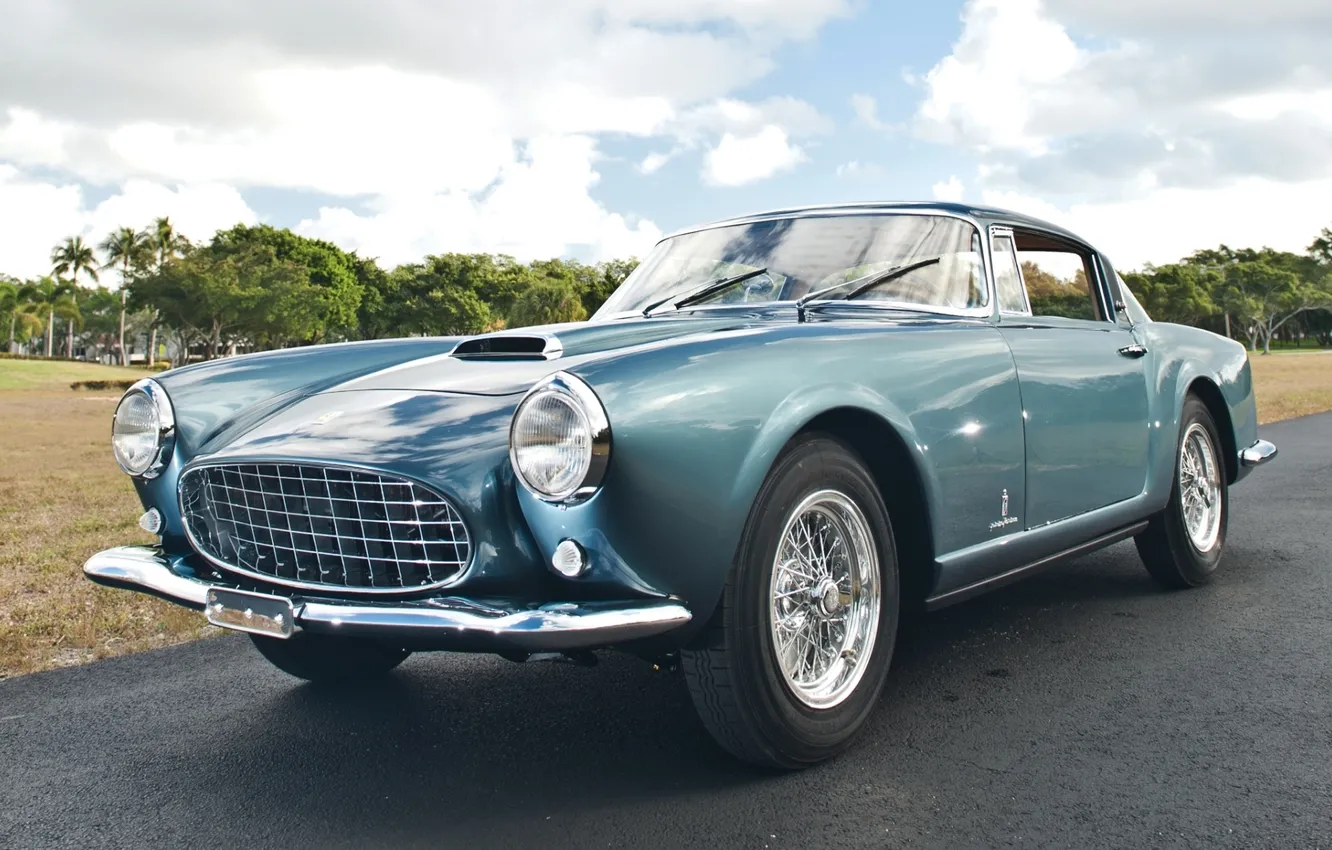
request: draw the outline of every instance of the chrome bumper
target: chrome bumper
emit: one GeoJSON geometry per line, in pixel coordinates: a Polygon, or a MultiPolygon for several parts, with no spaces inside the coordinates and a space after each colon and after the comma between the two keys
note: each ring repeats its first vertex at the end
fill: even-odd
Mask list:
{"type": "Polygon", "coordinates": [[[1240,452],[1240,463],[1246,467],[1255,467],[1267,462],[1277,456],[1278,452],[1277,447],[1271,442],[1260,439],[1240,452]]]}
{"type": "MultiPolygon", "coordinates": [[[[554,603],[525,608],[497,608],[457,598],[443,598],[392,603],[366,603],[293,597],[297,627],[315,633],[438,642],[440,649],[457,648],[475,651],[557,651],[603,647],[663,633],[688,623],[692,614],[680,603],[660,601],[631,601],[611,603],[554,603]]],[[[84,574],[97,584],[145,592],[202,612],[209,587],[221,586],[179,573],[158,549],[147,547],[121,547],[97,553],[84,564],[84,574]]]]}

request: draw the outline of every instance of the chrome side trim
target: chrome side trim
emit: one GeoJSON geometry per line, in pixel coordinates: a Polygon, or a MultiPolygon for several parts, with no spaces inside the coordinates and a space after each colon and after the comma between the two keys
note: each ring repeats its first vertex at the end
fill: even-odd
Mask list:
{"type": "MultiPolygon", "coordinates": [[[[687,624],[693,615],[682,603],[660,600],[577,603],[552,603],[530,608],[504,608],[480,605],[462,598],[447,598],[375,605],[295,597],[296,624],[313,633],[438,641],[442,649],[454,644],[478,651],[509,649],[531,652],[603,647],[663,633],[687,624]]],[[[211,583],[176,573],[161,550],[147,547],[122,547],[97,553],[84,564],[84,575],[98,584],[150,593],[188,607],[203,611],[211,583]]]]}
{"type": "Polygon", "coordinates": [[[1242,465],[1246,467],[1254,467],[1264,464],[1277,456],[1278,450],[1274,444],[1268,441],[1259,439],[1255,443],[1239,452],[1239,458],[1242,465]]]}
{"type": "Polygon", "coordinates": [[[1147,521],[1138,521],[1129,525],[1029,563],[952,590],[925,599],[926,611],[934,611],[958,603],[1035,574],[1070,560],[1090,553],[1136,535],[1147,528],[1147,521]]]}

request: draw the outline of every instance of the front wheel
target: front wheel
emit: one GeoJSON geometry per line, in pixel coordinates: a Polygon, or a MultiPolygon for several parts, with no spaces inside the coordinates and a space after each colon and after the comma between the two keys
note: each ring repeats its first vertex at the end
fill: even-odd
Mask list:
{"type": "Polygon", "coordinates": [[[395,648],[369,640],[348,637],[318,636],[301,633],[287,639],[250,635],[255,647],[270,663],[292,676],[316,683],[342,683],[367,680],[383,676],[399,665],[411,654],[408,650],[395,648]]]}
{"type": "Polygon", "coordinates": [[[1217,568],[1224,548],[1228,517],[1228,494],[1225,465],[1219,450],[1222,443],[1213,420],[1205,405],[1195,396],[1188,396],[1182,410],[1180,435],[1171,495],[1165,510],[1152,519],[1147,528],[1135,540],[1142,561],[1153,578],[1162,586],[1178,589],[1196,587],[1209,581],[1217,568]]]}
{"type": "Polygon", "coordinates": [[[898,568],[889,517],[871,476],[854,452],[830,437],[810,436],[789,447],[772,469],[754,504],[718,610],[697,642],[681,654],[692,700],[706,728],[723,747],[746,761],[770,767],[802,768],[830,757],[846,747],[867,719],[884,684],[895,642],[899,604],[898,568]]]}

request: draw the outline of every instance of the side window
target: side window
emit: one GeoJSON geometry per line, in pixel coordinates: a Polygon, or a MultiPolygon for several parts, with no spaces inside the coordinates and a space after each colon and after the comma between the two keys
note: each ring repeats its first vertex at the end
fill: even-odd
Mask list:
{"type": "Polygon", "coordinates": [[[1014,235],[1017,254],[1032,315],[1087,320],[1102,320],[1106,314],[1102,309],[1098,283],[1090,255],[1044,235],[1018,232],[1014,235]]]}
{"type": "Polygon", "coordinates": [[[997,231],[992,238],[992,250],[998,301],[1001,313],[1028,314],[1029,312],[1017,259],[1013,236],[1006,231],[997,231]]]}

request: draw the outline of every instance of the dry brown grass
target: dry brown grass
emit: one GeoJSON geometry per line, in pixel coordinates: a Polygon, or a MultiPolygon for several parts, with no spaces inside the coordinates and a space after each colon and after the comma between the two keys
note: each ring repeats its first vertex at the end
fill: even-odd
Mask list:
{"type": "Polygon", "coordinates": [[[1255,390],[1260,424],[1326,411],[1332,410],[1332,351],[1300,353],[1277,353],[1269,355],[1252,355],[1250,360],[1255,382],[1255,390]]]}
{"type": "MultiPolygon", "coordinates": [[[[20,383],[33,389],[0,391],[0,678],[185,641],[216,632],[195,612],[139,594],[97,587],[83,578],[80,567],[90,554],[110,546],[152,541],[135,523],[142,510],[130,483],[111,458],[108,444],[109,420],[119,393],[77,393],[62,388],[70,378],[67,364],[21,364],[22,378],[4,374],[15,365],[0,359],[0,386],[20,383]],[[43,376],[41,366],[55,367],[43,376]]],[[[1266,422],[1332,409],[1332,354],[1257,355],[1252,359],[1261,422],[1266,422]]],[[[80,367],[77,379],[122,376],[93,367],[80,367]]]]}
{"type": "MultiPolygon", "coordinates": [[[[150,542],[152,538],[136,526],[142,510],[130,482],[111,458],[108,447],[109,420],[119,394],[40,390],[0,391],[0,677],[72,664],[196,638],[205,632],[199,614],[143,595],[97,587],[83,578],[80,566],[89,555],[108,546],[150,542]]],[[[67,377],[63,370],[55,370],[57,384],[67,377]]],[[[0,371],[11,364],[0,360],[0,371]]]]}

